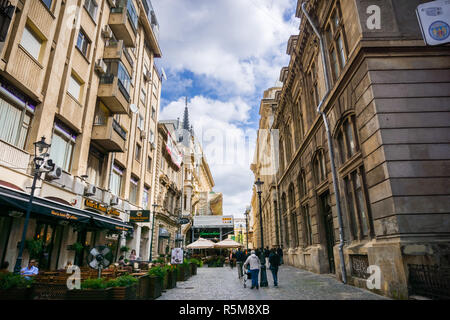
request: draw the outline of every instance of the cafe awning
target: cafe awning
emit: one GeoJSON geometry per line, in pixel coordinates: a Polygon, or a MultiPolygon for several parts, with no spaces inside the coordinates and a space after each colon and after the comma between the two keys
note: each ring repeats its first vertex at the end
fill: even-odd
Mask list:
{"type": "MultiPolygon", "coordinates": [[[[48,199],[34,196],[31,213],[33,218],[43,216],[56,219],[56,220],[65,221],[76,223],[88,224],[99,229],[105,229],[117,231],[124,231],[131,232],[134,228],[128,224],[116,219],[105,216],[89,211],[76,208],[48,199]]],[[[30,195],[24,192],[13,189],[0,186],[0,206],[4,206],[13,211],[14,210],[25,213],[28,207],[30,195]]],[[[6,210],[0,210],[4,214],[6,210]]]]}

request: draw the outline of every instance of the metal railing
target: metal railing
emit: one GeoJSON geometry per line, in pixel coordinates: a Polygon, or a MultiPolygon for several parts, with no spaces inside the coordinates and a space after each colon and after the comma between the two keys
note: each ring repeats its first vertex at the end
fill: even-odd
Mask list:
{"type": "Polygon", "coordinates": [[[418,295],[428,297],[434,299],[450,299],[450,267],[447,267],[435,265],[422,265],[408,264],[409,277],[408,286],[409,295],[418,295]]]}

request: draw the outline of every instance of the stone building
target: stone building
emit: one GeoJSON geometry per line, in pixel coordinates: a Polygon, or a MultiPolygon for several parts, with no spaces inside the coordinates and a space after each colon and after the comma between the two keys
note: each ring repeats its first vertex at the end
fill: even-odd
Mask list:
{"type": "MultiPolygon", "coordinates": [[[[377,292],[396,298],[405,298],[417,292],[417,272],[424,272],[429,277],[439,277],[437,270],[449,267],[450,255],[449,179],[447,175],[450,158],[448,128],[450,93],[449,78],[450,50],[448,45],[433,47],[425,46],[414,9],[423,1],[360,0],[298,1],[297,17],[301,17],[300,32],[289,39],[287,51],[291,58],[289,65],[281,70],[280,79],[284,84],[277,101],[272,129],[279,130],[278,171],[275,178],[280,193],[271,199],[267,183],[272,178],[265,177],[265,198],[263,212],[269,211],[269,218],[263,213],[263,219],[275,220],[278,214],[275,208],[280,206],[282,243],[285,263],[319,273],[334,273],[339,279],[343,278],[339,251],[341,235],[347,283],[366,288],[367,266],[379,266],[381,273],[381,286],[377,292]],[[321,50],[319,40],[301,9],[305,1],[306,9],[324,40],[324,56],[321,50]],[[375,4],[380,11],[381,25],[374,27],[372,11],[367,8],[375,4]],[[328,143],[330,141],[335,155],[336,181],[334,185],[328,143]],[[329,141],[323,117],[316,111],[319,105],[326,116],[331,136],[329,141]],[[339,220],[342,216],[342,234],[339,220]],[[341,196],[336,199],[335,189],[341,196]]],[[[436,292],[436,288],[429,286],[420,292],[425,295],[436,292]]]]}
{"type": "MultiPolygon", "coordinates": [[[[37,258],[42,269],[62,268],[69,262],[84,265],[89,247],[105,243],[111,247],[115,255],[119,254],[119,247],[126,245],[144,260],[149,258],[148,225],[128,225],[130,210],[150,208],[154,177],[155,139],[160,102],[162,78],[154,60],[162,55],[158,40],[159,26],[150,0],[79,0],[13,0],[14,11],[5,42],[1,45],[0,76],[0,185],[0,258],[9,262],[12,269],[17,255],[17,244],[21,237],[33,174],[34,143],[44,137],[51,146],[45,158],[57,164],[52,172],[41,174],[26,239],[43,240],[45,248],[37,258]],[[68,248],[76,242],[86,247],[80,254],[68,248]]],[[[25,250],[25,264],[28,257],[25,250]]]]}

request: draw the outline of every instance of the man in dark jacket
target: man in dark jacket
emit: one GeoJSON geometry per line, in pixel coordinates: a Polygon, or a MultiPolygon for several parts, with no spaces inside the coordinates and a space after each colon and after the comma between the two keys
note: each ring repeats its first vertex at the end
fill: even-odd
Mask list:
{"type": "Polygon", "coordinates": [[[278,270],[280,263],[280,257],[274,248],[270,252],[269,257],[269,261],[270,267],[269,267],[272,273],[274,284],[275,287],[278,286],[278,277],[277,279],[278,270]]]}
{"type": "Polygon", "coordinates": [[[243,263],[245,262],[246,258],[245,253],[241,251],[240,247],[236,253],[236,259],[238,271],[238,275],[240,279],[243,275],[243,263]]]}
{"type": "Polygon", "coordinates": [[[281,247],[281,246],[277,248],[277,253],[280,259],[280,265],[283,264],[283,251],[281,247]]]}

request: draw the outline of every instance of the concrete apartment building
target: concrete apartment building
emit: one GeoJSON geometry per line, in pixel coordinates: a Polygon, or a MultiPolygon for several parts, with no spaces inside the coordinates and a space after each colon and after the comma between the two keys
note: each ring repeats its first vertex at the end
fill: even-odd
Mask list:
{"type": "MultiPolygon", "coordinates": [[[[41,174],[26,239],[43,240],[44,250],[37,258],[41,269],[63,268],[68,261],[84,266],[89,247],[102,244],[109,245],[116,256],[121,245],[135,250],[142,260],[148,259],[150,242],[148,240],[149,224],[129,224],[129,210],[152,209],[155,172],[156,138],[162,79],[161,73],[155,65],[155,59],[162,55],[158,42],[158,21],[149,0],[16,0],[11,2],[15,9],[1,53],[0,68],[0,117],[2,125],[0,136],[0,257],[14,267],[25,218],[24,214],[33,178],[34,143],[44,137],[51,146],[48,152],[56,167],[53,172],[41,174]],[[79,253],[69,248],[76,241],[86,248],[79,253]]],[[[23,263],[28,261],[26,249],[23,263]]]]}
{"type": "MultiPolygon", "coordinates": [[[[259,137],[257,161],[251,169],[264,180],[263,208],[264,231],[270,244],[283,246],[285,263],[319,273],[332,273],[341,280],[343,275],[340,266],[340,233],[336,189],[340,194],[339,201],[342,220],[343,252],[348,283],[366,288],[367,266],[379,266],[381,273],[381,287],[376,292],[395,298],[404,299],[414,294],[443,297],[443,293],[437,284],[450,263],[449,162],[450,49],[448,45],[431,47],[424,44],[415,11],[421,1],[362,0],[298,1],[297,17],[301,17],[300,32],[289,39],[287,53],[291,58],[289,66],[281,69],[280,80],[284,83],[273,105],[273,123],[270,127],[279,131],[279,150],[268,157],[277,156],[279,162],[271,164],[278,169],[275,176],[263,177],[261,161],[268,162],[263,152],[273,150],[266,139],[259,137]],[[337,183],[335,189],[324,118],[315,110],[323,99],[321,110],[326,114],[335,156],[337,183]],[[321,53],[318,39],[302,11],[303,2],[324,39],[325,55],[321,53]],[[382,19],[379,28],[371,27],[368,5],[378,5],[382,19]],[[281,222],[275,230],[270,228],[277,220],[281,222]],[[326,84],[327,74],[330,85],[329,93],[326,84]],[[422,283],[423,277],[433,281],[422,283]]],[[[260,128],[265,130],[272,111],[262,103],[260,128]]]]}

